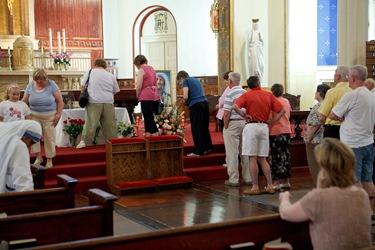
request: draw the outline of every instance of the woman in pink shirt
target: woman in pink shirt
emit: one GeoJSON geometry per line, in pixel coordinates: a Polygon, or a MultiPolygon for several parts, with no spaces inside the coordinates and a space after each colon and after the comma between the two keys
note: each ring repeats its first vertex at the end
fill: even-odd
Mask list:
{"type": "MultiPolygon", "coordinates": [[[[290,140],[291,128],[289,120],[291,111],[291,107],[289,101],[285,98],[282,97],[284,90],[283,85],[276,83],[270,88],[273,94],[280,102],[284,107],[286,111],[284,115],[276,122],[270,127],[270,148],[271,152],[270,154],[272,162],[271,169],[273,184],[273,189],[289,189],[290,187],[289,179],[291,176],[291,163],[290,144],[290,140]]],[[[273,116],[276,114],[272,114],[273,116]]]]}
{"type": "Polygon", "coordinates": [[[145,132],[145,136],[157,135],[158,130],[154,118],[154,114],[158,114],[159,97],[156,85],[156,73],[153,67],[147,65],[148,62],[145,56],[141,55],[137,55],[134,60],[134,64],[139,71],[136,78],[136,94],[141,105],[141,111],[143,115],[144,119],[145,132]]]}

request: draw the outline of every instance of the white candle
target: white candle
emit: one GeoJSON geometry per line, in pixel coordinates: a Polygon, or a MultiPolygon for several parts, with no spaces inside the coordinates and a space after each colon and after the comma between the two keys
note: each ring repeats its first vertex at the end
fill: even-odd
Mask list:
{"type": "Polygon", "coordinates": [[[44,54],[44,47],[42,45],[41,50],[41,55],[43,58],[44,54]]]}
{"type": "Polygon", "coordinates": [[[66,42],[65,33],[65,29],[62,29],[62,36],[63,50],[64,54],[66,51],[66,42]]]}
{"type": "Polygon", "coordinates": [[[8,55],[10,55],[10,47],[8,45],[8,55]]]}
{"type": "Polygon", "coordinates": [[[51,55],[53,51],[52,48],[52,29],[50,28],[48,29],[49,35],[49,51],[51,55]]]}
{"type": "Polygon", "coordinates": [[[61,41],[60,32],[57,32],[57,36],[58,48],[58,54],[61,54],[61,41]]]}

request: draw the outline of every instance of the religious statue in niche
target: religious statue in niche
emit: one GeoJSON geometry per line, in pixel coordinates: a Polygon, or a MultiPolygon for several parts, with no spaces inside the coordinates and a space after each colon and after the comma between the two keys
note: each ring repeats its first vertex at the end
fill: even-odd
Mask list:
{"type": "Polygon", "coordinates": [[[260,31],[259,30],[259,19],[252,19],[253,24],[252,25],[252,29],[250,32],[248,40],[247,49],[248,47],[247,53],[249,76],[253,76],[257,75],[262,83],[264,68],[263,45],[263,37],[260,31]]]}
{"type": "Polygon", "coordinates": [[[72,80],[72,89],[75,90],[79,90],[80,89],[80,85],[78,81],[78,78],[74,77],[72,80]]]}
{"type": "Polygon", "coordinates": [[[64,90],[70,89],[69,88],[69,84],[67,80],[68,79],[64,77],[62,78],[61,89],[64,90]]]}
{"type": "Polygon", "coordinates": [[[167,18],[167,12],[159,12],[154,14],[155,18],[155,28],[154,26],[155,33],[167,33],[168,29],[167,18]]]}

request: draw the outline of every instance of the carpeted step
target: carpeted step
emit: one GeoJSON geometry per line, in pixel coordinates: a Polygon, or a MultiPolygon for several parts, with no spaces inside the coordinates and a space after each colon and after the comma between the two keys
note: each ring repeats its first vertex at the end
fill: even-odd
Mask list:
{"type": "Polygon", "coordinates": [[[46,180],[54,180],[56,179],[56,175],[61,174],[65,174],[70,176],[76,179],[83,177],[98,176],[106,176],[106,162],[104,161],[99,161],[97,162],[79,162],[71,164],[62,164],[56,165],[53,167],[47,170],[45,177],[46,180]]]}
{"type": "MultiPolygon", "coordinates": [[[[96,188],[101,189],[105,191],[108,191],[107,186],[107,180],[106,176],[92,176],[88,177],[85,177],[75,178],[79,181],[75,187],[74,192],[77,193],[87,193],[88,189],[96,188]]],[[[48,188],[57,187],[57,181],[55,180],[46,180],[45,183],[45,188],[48,188]]]]}
{"type": "Polygon", "coordinates": [[[194,182],[203,181],[213,181],[224,180],[228,179],[227,170],[227,168],[222,166],[210,166],[195,168],[191,168],[185,169],[185,171],[186,175],[194,180],[194,182]]]}
{"type": "MultiPolygon", "coordinates": [[[[223,143],[221,142],[219,143],[213,143],[212,152],[213,153],[225,153],[225,147],[223,143]]],[[[194,148],[194,145],[186,145],[185,143],[184,148],[184,154],[186,155],[192,152],[193,152],[194,148]]]]}
{"type": "Polygon", "coordinates": [[[192,157],[184,156],[184,169],[204,167],[205,166],[210,166],[221,165],[225,163],[225,153],[213,153],[211,152],[207,154],[197,157],[192,157]]]}

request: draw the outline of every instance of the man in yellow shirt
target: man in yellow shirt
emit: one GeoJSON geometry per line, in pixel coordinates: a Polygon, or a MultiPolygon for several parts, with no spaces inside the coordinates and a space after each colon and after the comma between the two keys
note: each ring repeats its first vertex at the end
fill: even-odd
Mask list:
{"type": "Polygon", "coordinates": [[[319,119],[324,126],[324,132],[323,137],[331,137],[335,138],[340,139],[340,132],[339,134],[340,129],[341,121],[332,120],[328,117],[332,109],[339,101],[344,94],[352,90],[349,86],[348,82],[348,78],[349,66],[340,66],[335,70],[334,81],[337,85],[335,87],[327,91],[325,98],[322,103],[318,110],[320,114],[319,119]]]}

